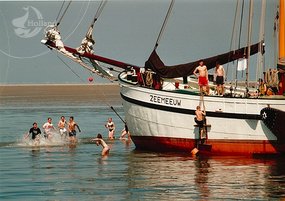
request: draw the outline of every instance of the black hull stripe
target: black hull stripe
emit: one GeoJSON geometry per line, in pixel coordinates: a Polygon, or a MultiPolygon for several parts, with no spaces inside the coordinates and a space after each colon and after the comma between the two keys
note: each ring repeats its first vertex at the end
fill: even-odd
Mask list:
{"type": "MultiPolygon", "coordinates": [[[[182,108],[176,108],[167,106],[159,105],[154,104],[145,102],[124,96],[121,92],[120,94],[122,98],[122,99],[130,103],[153,109],[172,112],[176,113],[187,114],[195,115],[195,110],[186,109],[182,108]]],[[[231,113],[217,112],[213,112],[207,111],[207,116],[210,117],[226,118],[237,119],[242,119],[257,120],[261,120],[261,116],[260,115],[250,114],[243,114],[231,113]]]]}

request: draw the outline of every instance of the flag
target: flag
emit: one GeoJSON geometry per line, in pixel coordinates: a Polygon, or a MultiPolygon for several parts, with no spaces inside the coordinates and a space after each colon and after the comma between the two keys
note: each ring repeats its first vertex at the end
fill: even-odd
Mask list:
{"type": "Polygon", "coordinates": [[[242,59],[238,59],[238,64],[237,69],[238,71],[242,71],[246,69],[247,67],[247,59],[245,58],[240,58],[242,59]]]}

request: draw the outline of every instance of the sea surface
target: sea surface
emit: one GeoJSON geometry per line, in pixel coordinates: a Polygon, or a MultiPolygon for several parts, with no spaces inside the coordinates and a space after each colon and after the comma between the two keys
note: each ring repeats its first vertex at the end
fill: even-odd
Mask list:
{"type": "MultiPolygon", "coordinates": [[[[33,103],[21,101],[17,106],[14,99],[13,104],[7,103],[0,105],[0,200],[22,200],[27,201],[34,200],[41,201],[64,200],[75,201],[80,200],[84,201],[93,200],[147,200],[285,200],[285,157],[265,157],[255,158],[233,157],[215,157],[205,158],[188,154],[144,152],[136,150],[134,145],[130,140],[118,140],[120,132],[123,128],[123,123],[108,104],[82,103],[77,102],[73,104],[48,100],[48,102],[33,103]],[[74,116],[82,131],[78,136],[79,141],[75,146],[68,143],[48,143],[38,147],[33,146],[27,141],[22,138],[36,120],[41,128],[47,117],[51,117],[55,126],[62,114],[67,117],[74,116]],[[109,156],[101,157],[101,149],[89,140],[101,132],[106,141],[111,147],[109,156]],[[104,126],[108,117],[112,117],[116,125],[116,139],[112,141],[107,140],[107,131],[104,126]]],[[[124,118],[123,108],[120,103],[113,106],[119,115],[124,118]]]]}

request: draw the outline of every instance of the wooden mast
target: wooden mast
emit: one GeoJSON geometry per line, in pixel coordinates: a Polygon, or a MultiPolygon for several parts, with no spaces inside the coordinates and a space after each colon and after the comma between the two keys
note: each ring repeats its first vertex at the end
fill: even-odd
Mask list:
{"type": "Polygon", "coordinates": [[[277,67],[279,71],[280,77],[279,90],[278,94],[280,95],[284,95],[285,93],[285,0],[280,0],[279,7],[279,51],[277,67]]]}
{"type": "Polygon", "coordinates": [[[248,39],[247,44],[248,47],[247,52],[247,60],[246,77],[246,88],[248,91],[249,84],[248,86],[249,74],[249,69],[250,55],[250,51],[251,47],[250,49],[251,42],[252,26],[253,9],[253,0],[250,0],[249,12],[248,27],[248,36],[247,41],[248,39]]]}
{"type": "Polygon", "coordinates": [[[279,19],[279,54],[278,65],[284,66],[283,67],[284,70],[285,66],[285,12],[285,0],[280,0],[280,5],[279,10],[280,8],[279,19]]]}

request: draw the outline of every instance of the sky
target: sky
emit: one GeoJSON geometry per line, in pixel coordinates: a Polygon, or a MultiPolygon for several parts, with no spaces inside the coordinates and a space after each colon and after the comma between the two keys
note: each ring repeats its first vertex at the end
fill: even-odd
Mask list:
{"type": "MultiPolygon", "coordinates": [[[[49,49],[40,42],[44,35],[44,27],[55,22],[63,1],[0,1],[0,84],[71,83],[87,83],[90,76],[94,77],[95,82],[110,82],[91,74],[79,65],[49,49]]],[[[236,0],[176,0],[172,12],[157,49],[159,55],[166,65],[171,65],[189,62],[227,52],[230,48],[236,4],[236,0]]],[[[170,2],[169,0],[109,0],[104,8],[95,25],[93,36],[96,42],[94,49],[96,54],[106,57],[143,67],[153,49],[170,2]]],[[[101,1],[73,1],[62,20],[59,27],[64,44],[71,47],[78,47],[87,30],[101,1]]],[[[272,68],[275,64],[275,40],[273,30],[273,23],[278,4],[278,0],[267,0],[265,31],[266,48],[265,59],[265,68],[272,68]]],[[[261,0],[254,0],[254,7],[252,43],[256,43],[258,39],[261,0]]],[[[243,26],[240,46],[246,46],[248,6],[249,1],[245,1],[243,26]]],[[[250,65],[251,80],[255,80],[256,57],[252,57],[250,65]]],[[[229,69],[228,77],[233,76],[229,69]]]]}

